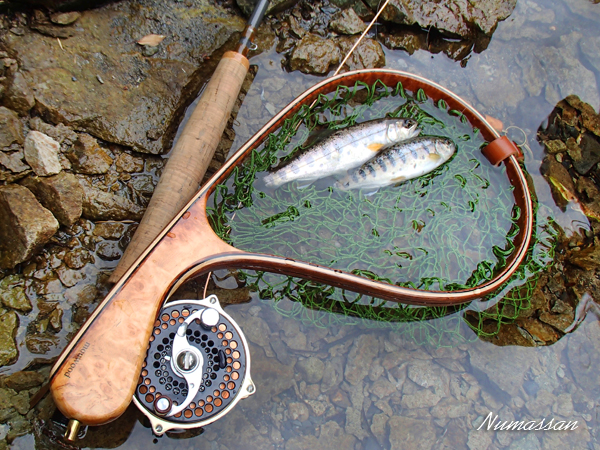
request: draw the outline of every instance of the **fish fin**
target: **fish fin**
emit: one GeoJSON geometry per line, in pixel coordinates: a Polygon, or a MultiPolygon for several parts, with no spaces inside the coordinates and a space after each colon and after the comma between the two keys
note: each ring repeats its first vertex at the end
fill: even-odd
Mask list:
{"type": "Polygon", "coordinates": [[[365,197],[371,197],[373,196],[378,192],[379,188],[376,188],[375,190],[365,193],[364,194],[365,197]]]}
{"type": "Polygon", "coordinates": [[[310,181],[302,180],[304,181],[299,181],[296,186],[299,191],[308,187],[312,184],[314,180],[310,181]]]}
{"type": "Polygon", "coordinates": [[[438,161],[442,158],[439,154],[435,153],[430,153],[428,157],[430,160],[434,161],[438,161]]]}
{"type": "Polygon", "coordinates": [[[379,143],[371,143],[366,147],[374,152],[378,152],[381,148],[383,148],[385,144],[379,143]]]}
{"type": "Polygon", "coordinates": [[[406,181],[406,177],[402,176],[401,176],[391,179],[391,182],[394,183],[395,186],[397,186],[401,184],[406,181]]]}

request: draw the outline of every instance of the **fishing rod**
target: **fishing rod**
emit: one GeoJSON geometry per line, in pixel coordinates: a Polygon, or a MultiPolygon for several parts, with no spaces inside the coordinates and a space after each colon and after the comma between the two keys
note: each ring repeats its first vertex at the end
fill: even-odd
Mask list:
{"type": "Polygon", "coordinates": [[[248,52],[257,48],[254,42],[256,31],[263,19],[269,4],[269,0],[258,0],[246,25],[235,51],[228,51],[224,54],[175,144],[170,155],[144,215],[131,241],[109,280],[112,284],[117,282],[165,227],[197,191],[217,148],[249,68],[248,52]]]}

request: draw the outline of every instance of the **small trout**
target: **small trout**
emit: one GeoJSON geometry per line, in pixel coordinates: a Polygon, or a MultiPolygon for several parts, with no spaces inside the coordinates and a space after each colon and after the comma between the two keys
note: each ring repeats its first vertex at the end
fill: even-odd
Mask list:
{"type": "Polygon", "coordinates": [[[432,171],[450,159],[456,150],[455,144],[450,140],[446,138],[423,136],[396,145],[385,150],[358,168],[350,171],[346,176],[338,181],[335,186],[340,190],[359,189],[367,189],[376,190],[382,187],[403,182],[423,175],[432,171]]]}
{"type": "Polygon", "coordinates": [[[309,184],[315,180],[333,175],[338,175],[357,167],[366,162],[383,149],[418,135],[417,122],[412,119],[383,119],[365,122],[334,133],[277,171],[264,177],[264,181],[267,187],[276,188],[288,182],[299,181],[309,184]]]}

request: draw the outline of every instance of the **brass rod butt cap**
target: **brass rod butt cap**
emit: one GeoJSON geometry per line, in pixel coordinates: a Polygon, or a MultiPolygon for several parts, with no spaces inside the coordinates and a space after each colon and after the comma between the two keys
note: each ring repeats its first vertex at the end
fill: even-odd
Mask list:
{"type": "Polygon", "coordinates": [[[77,438],[79,431],[81,423],[74,419],[72,419],[68,422],[66,431],[64,437],[67,441],[72,442],[74,442],[77,438]]]}

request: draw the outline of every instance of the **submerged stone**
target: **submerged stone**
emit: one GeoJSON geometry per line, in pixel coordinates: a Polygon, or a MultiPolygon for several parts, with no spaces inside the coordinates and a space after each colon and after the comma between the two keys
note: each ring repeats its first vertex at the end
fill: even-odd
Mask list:
{"type": "Polygon", "coordinates": [[[16,361],[18,354],[15,338],[18,326],[18,319],[17,315],[14,311],[10,311],[2,313],[0,309],[0,367],[12,364],[16,361]]]}
{"type": "Polygon", "coordinates": [[[36,253],[54,234],[58,230],[59,224],[52,214],[39,203],[31,192],[27,188],[18,185],[0,186],[0,268],[12,268],[19,263],[28,259],[36,253]]]}
{"type": "Polygon", "coordinates": [[[37,199],[41,202],[43,206],[50,210],[62,225],[71,226],[81,217],[82,211],[83,191],[77,179],[73,174],[62,172],[57,175],[49,177],[32,177],[24,179],[21,183],[33,192],[37,199]]]}
{"type": "Polygon", "coordinates": [[[18,392],[23,390],[27,390],[35,387],[41,385],[45,381],[46,377],[40,373],[35,371],[19,371],[3,379],[5,386],[18,392]]]}
{"type": "Polygon", "coordinates": [[[24,279],[17,275],[8,275],[0,281],[0,300],[5,307],[21,311],[26,313],[32,310],[32,305],[24,290],[24,279]]]}
{"type": "MultiPolygon", "coordinates": [[[[386,62],[385,55],[380,43],[374,39],[366,38],[362,40],[348,60],[344,65],[350,70],[354,70],[368,68],[377,68],[384,67],[386,62]]],[[[339,44],[342,54],[347,54],[354,44],[357,38],[351,37],[342,37],[336,42],[339,44]]]]}
{"type": "Polygon", "coordinates": [[[30,131],[25,141],[24,148],[24,155],[27,162],[38,176],[46,176],[59,173],[62,169],[58,155],[59,155],[60,145],[55,140],[48,136],[37,131],[30,131]]]}

